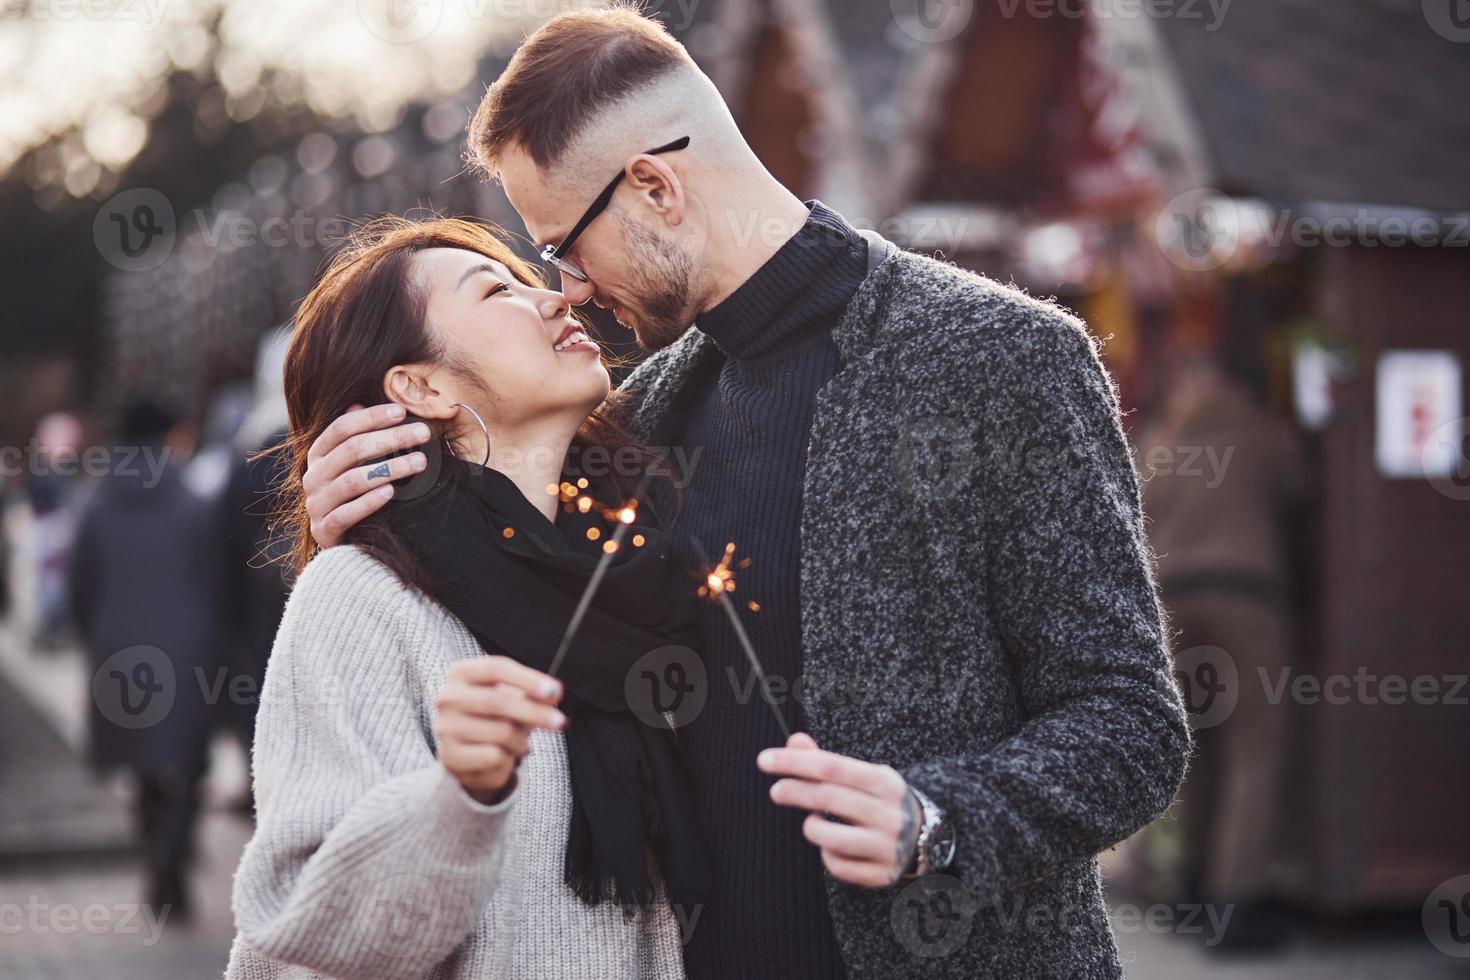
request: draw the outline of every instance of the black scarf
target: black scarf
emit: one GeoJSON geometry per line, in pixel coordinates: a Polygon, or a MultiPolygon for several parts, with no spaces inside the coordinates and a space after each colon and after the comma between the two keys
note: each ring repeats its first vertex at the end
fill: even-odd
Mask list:
{"type": "MultiPolygon", "coordinates": [[[[630,699],[628,681],[648,653],[671,646],[683,647],[675,659],[696,658],[697,623],[691,579],[672,563],[667,535],[638,516],[616,554],[558,672],[567,692],[560,707],[569,718],[566,739],[572,794],[572,812],[563,879],[588,905],[611,899],[625,906],[647,906],[654,898],[645,855],[652,851],[673,903],[696,905],[707,901],[713,867],[699,829],[692,778],[675,729],[663,717],[630,699]]],[[[432,596],[462,621],[486,651],[502,653],[536,669],[546,671],[613,528],[597,505],[587,512],[560,504],[555,523],[547,520],[503,473],[445,456],[440,478],[428,493],[390,504],[395,529],[429,574],[432,596]]],[[[622,504],[610,490],[593,485],[596,501],[615,507],[622,504]]]]}

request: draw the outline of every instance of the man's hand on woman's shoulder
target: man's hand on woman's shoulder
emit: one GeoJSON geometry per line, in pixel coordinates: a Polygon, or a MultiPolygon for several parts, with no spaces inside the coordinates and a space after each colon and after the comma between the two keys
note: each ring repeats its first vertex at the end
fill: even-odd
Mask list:
{"type": "Polygon", "coordinates": [[[381,508],[393,495],[392,481],[421,472],[428,462],[424,453],[416,451],[367,466],[372,461],[425,443],[433,436],[428,426],[421,422],[405,423],[404,407],[390,403],[370,407],[352,406],[347,413],[337,418],[315,439],[308,453],[308,465],[302,480],[312,537],[322,549],[340,544],[347,530],[381,508]]]}

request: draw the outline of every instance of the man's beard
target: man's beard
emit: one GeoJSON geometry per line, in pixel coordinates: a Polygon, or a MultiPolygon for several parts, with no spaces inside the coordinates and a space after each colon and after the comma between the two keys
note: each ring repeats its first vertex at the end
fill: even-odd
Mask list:
{"type": "Polygon", "coordinates": [[[620,220],[633,262],[628,276],[634,295],[628,304],[637,321],[632,325],[638,346],[648,351],[655,351],[671,345],[690,326],[689,303],[692,263],[687,253],[637,222],[620,220]]]}

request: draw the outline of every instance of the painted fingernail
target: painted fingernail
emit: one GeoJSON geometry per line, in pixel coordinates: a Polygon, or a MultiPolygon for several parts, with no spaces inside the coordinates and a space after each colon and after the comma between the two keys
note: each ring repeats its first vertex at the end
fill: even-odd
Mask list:
{"type": "Polygon", "coordinates": [[[558,696],[559,686],[553,682],[547,682],[542,687],[543,696],[550,698],[558,696]]]}
{"type": "Polygon", "coordinates": [[[775,760],[774,754],[771,751],[767,750],[761,752],[757,758],[758,766],[763,769],[768,769],[774,764],[775,760]]]}
{"type": "Polygon", "coordinates": [[[413,426],[412,432],[412,436],[419,441],[424,441],[430,439],[431,433],[427,425],[421,424],[413,426]]]}
{"type": "Polygon", "coordinates": [[[395,420],[402,419],[405,415],[405,410],[403,406],[396,404],[390,404],[387,410],[387,417],[391,420],[395,420]]]}

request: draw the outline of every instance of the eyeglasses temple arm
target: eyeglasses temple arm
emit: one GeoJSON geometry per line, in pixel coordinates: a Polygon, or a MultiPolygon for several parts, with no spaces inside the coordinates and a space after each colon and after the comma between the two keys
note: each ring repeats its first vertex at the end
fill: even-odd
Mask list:
{"type": "MultiPolygon", "coordinates": [[[[580,219],[562,240],[548,253],[550,257],[560,258],[586,228],[606,207],[625,173],[620,171],[608,184],[592,203],[580,219]]],[[[654,155],[686,148],[691,140],[687,135],[648,151],[645,155],[654,155]]]]}

